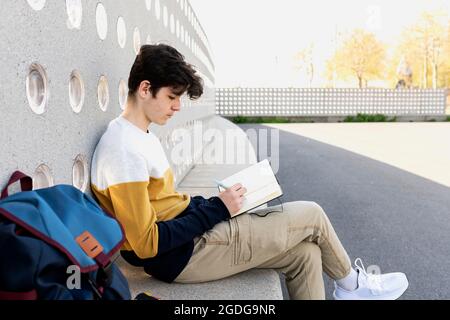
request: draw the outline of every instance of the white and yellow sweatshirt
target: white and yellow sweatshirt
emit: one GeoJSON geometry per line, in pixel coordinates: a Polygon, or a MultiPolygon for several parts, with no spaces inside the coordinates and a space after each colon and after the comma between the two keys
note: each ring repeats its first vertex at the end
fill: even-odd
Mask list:
{"type": "Polygon", "coordinates": [[[114,215],[124,228],[126,240],[122,249],[122,256],[130,263],[144,267],[145,271],[164,281],[172,282],[189,261],[193,248],[193,239],[211,229],[216,224],[230,218],[227,208],[217,196],[208,199],[198,196],[191,199],[189,195],[175,192],[173,174],[159,139],[151,132],[146,133],[121,116],[110,122],[107,129],[99,141],[93,156],[91,168],[91,188],[97,199],[103,207],[114,215]]]}
{"type": "Polygon", "coordinates": [[[190,195],[175,192],[173,174],[159,140],[152,132],[146,133],[121,116],[111,122],[99,142],[93,155],[91,173],[91,185],[93,192],[103,207],[115,214],[115,216],[123,225],[127,240],[124,245],[124,250],[133,250],[141,259],[155,256],[158,251],[158,229],[155,223],[159,221],[165,221],[173,219],[183,211],[190,203],[190,195]]]}

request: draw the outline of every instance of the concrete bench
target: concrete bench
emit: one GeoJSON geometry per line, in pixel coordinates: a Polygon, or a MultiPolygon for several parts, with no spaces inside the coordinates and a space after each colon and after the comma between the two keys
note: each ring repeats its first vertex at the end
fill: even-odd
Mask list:
{"type": "Polygon", "coordinates": [[[196,284],[184,284],[174,283],[168,284],[155,279],[144,273],[143,269],[130,266],[119,257],[118,264],[127,279],[128,279],[133,297],[142,292],[149,292],[155,296],[165,300],[264,300],[268,299],[273,300],[283,299],[281,288],[279,275],[275,271],[267,269],[255,269],[230,277],[220,280],[196,284]]]}
{"type": "MultiPolygon", "coordinates": [[[[283,299],[282,289],[279,275],[276,271],[268,269],[255,269],[230,277],[220,280],[196,284],[180,284],[176,283],[168,284],[153,278],[146,274],[143,269],[128,265],[123,259],[119,258],[117,263],[129,281],[133,297],[141,292],[148,291],[162,299],[179,300],[189,299],[228,300],[239,300],[252,299],[256,300],[273,299],[283,299]]],[[[188,193],[192,196],[199,195],[206,197],[217,195],[217,188],[212,179],[222,179],[250,165],[248,164],[196,164],[178,185],[177,190],[188,193]]],[[[224,131],[230,129],[243,131],[227,120],[218,117],[214,120],[217,127],[224,131]]],[[[251,147],[245,133],[241,132],[240,139],[246,139],[245,150],[234,150],[240,152],[245,152],[251,147]]],[[[255,156],[250,162],[257,161],[255,156]]]]}

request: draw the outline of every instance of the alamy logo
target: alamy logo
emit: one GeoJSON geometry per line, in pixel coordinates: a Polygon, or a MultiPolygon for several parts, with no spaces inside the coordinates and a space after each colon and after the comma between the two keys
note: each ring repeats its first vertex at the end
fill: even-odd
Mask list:
{"type": "Polygon", "coordinates": [[[81,272],[79,267],[75,265],[70,265],[67,269],[66,273],[69,274],[68,279],[67,277],[66,285],[69,290],[77,289],[81,289],[81,272]]]}
{"type": "Polygon", "coordinates": [[[196,123],[192,130],[181,128],[176,129],[170,134],[174,144],[168,156],[173,165],[182,165],[186,163],[186,159],[195,159],[196,164],[241,164],[252,163],[256,153],[256,159],[268,159],[275,174],[277,174],[279,167],[279,130],[274,128],[269,129],[263,128],[255,129],[251,128],[242,133],[241,129],[227,129],[223,131],[216,128],[209,128],[204,130],[202,123],[196,123]],[[247,139],[242,139],[244,135],[247,139]]]}
{"type": "Polygon", "coordinates": [[[381,274],[381,268],[377,265],[372,265],[368,266],[366,271],[368,274],[379,275],[381,274]]]}

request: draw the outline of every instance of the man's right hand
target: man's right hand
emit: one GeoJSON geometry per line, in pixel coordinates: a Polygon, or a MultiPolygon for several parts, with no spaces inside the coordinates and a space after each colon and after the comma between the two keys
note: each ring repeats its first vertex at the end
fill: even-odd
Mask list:
{"type": "Polygon", "coordinates": [[[241,185],[243,184],[238,183],[229,188],[224,191],[220,192],[218,196],[226,206],[229,212],[231,217],[235,216],[235,215],[242,207],[244,199],[243,195],[247,192],[246,188],[241,185]]]}

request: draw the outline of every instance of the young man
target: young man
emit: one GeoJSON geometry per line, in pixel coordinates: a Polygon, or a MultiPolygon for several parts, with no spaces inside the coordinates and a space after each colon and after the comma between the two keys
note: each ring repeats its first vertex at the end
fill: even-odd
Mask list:
{"type": "Polygon", "coordinates": [[[325,299],[322,271],[326,272],[335,282],[334,298],[339,299],[395,299],[401,296],[408,286],[406,276],[401,273],[377,275],[367,274],[360,259],[356,260],[354,269],[328,218],[320,206],[312,202],[291,202],[283,204],[283,213],[275,212],[263,217],[253,214],[233,215],[241,209],[245,186],[238,184],[210,199],[179,193],[174,189],[173,174],[158,138],[147,130],[152,122],[163,126],[174,113],[180,110],[180,97],[186,92],[192,100],[198,98],[203,94],[202,80],[176,49],[166,45],[144,45],[141,49],[130,71],[128,100],[124,112],[110,123],[97,146],[92,161],[92,189],[100,204],[114,214],[124,227],[126,239],[121,255],[131,264],[142,267],[148,274],[167,282],[195,283],[223,278],[253,268],[274,268],[285,274],[289,293],[292,299],[325,299]]]}

